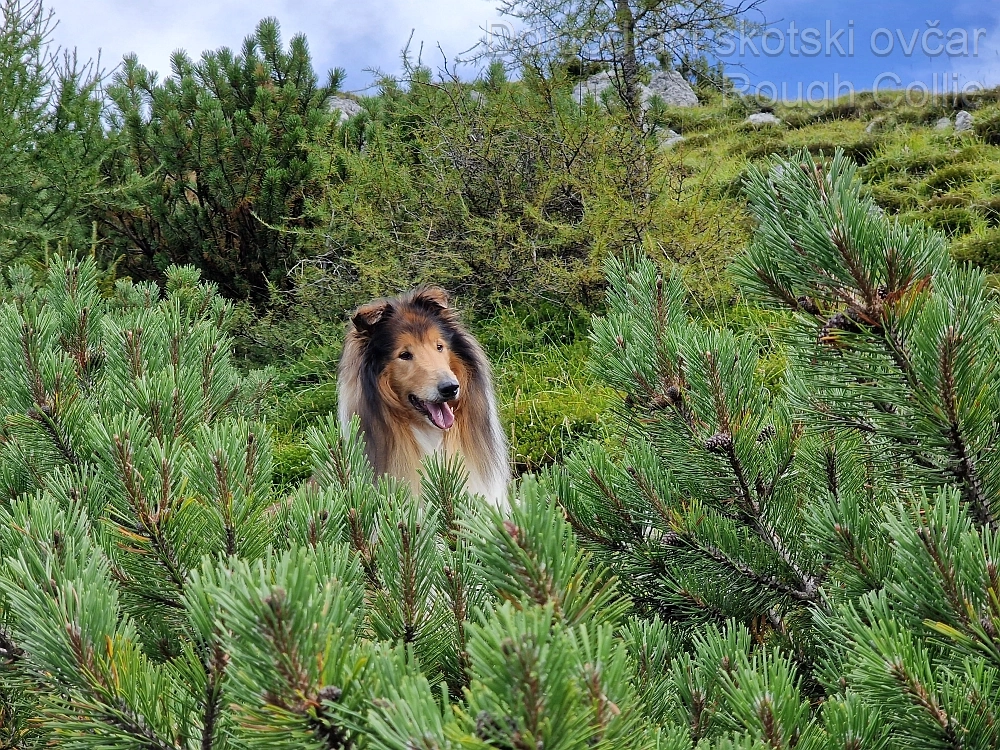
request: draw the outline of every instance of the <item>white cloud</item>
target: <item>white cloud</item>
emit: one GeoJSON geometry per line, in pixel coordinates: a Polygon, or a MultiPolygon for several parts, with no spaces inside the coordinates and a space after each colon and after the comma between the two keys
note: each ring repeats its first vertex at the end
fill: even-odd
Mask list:
{"type": "Polygon", "coordinates": [[[104,68],[115,67],[126,53],[135,52],[141,63],[163,75],[169,72],[170,53],[180,48],[196,59],[205,50],[226,46],[237,49],[262,17],[275,16],[280,20],[284,40],[301,31],[306,34],[318,72],[337,66],[348,69],[347,89],[360,89],[371,82],[366,67],[395,73],[400,67],[400,52],[413,29],[413,53],[424,43],[423,61],[437,68],[442,60],[436,48],[439,42],[450,60],[473,44],[482,34],[481,28],[497,17],[491,3],[474,0],[298,0],[49,0],[59,22],[54,38],[62,47],[76,47],[82,58],[96,57],[99,50],[104,68]]]}

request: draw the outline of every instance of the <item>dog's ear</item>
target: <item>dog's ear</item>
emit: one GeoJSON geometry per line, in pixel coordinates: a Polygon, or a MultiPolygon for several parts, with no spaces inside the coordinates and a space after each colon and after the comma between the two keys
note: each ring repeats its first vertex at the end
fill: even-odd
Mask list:
{"type": "Polygon", "coordinates": [[[390,303],[386,300],[378,300],[359,307],[352,316],[352,321],[355,328],[362,333],[368,333],[380,322],[391,316],[393,309],[390,303]]]}
{"type": "Polygon", "coordinates": [[[449,295],[443,288],[436,286],[427,286],[418,290],[414,298],[415,302],[420,303],[443,310],[449,309],[449,295]]]}

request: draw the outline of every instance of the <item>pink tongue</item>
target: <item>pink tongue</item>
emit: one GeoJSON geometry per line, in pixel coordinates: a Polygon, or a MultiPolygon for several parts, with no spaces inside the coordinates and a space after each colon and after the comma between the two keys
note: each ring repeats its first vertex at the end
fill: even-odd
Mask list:
{"type": "Polygon", "coordinates": [[[425,406],[432,421],[439,429],[446,430],[451,428],[454,422],[454,414],[450,405],[445,402],[439,403],[425,402],[425,406]]]}

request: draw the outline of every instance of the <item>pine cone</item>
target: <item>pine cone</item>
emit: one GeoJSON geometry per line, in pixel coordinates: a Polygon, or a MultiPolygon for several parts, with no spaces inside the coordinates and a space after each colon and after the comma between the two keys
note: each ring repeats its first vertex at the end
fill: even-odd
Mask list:
{"type": "Polygon", "coordinates": [[[665,395],[670,404],[676,404],[680,402],[683,397],[679,387],[675,385],[672,385],[666,389],[665,395]]]}
{"type": "Polygon", "coordinates": [[[705,449],[712,453],[719,454],[724,453],[732,448],[732,437],[727,433],[721,432],[714,435],[704,442],[705,449]]]}
{"type": "Polygon", "coordinates": [[[757,443],[761,444],[773,438],[776,433],[776,428],[772,425],[767,425],[760,433],[757,438],[757,443]]]}
{"type": "Polygon", "coordinates": [[[810,314],[817,315],[820,313],[820,309],[814,300],[806,296],[802,296],[797,299],[797,303],[802,310],[810,314]]]}
{"type": "Polygon", "coordinates": [[[317,700],[321,702],[325,701],[338,702],[342,695],[342,689],[336,686],[329,685],[320,689],[317,695],[317,700]]]}
{"type": "Polygon", "coordinates": [[[820,343],[832,344],[836,344],[836,340],[835,331],[841,331],[855,333],[860,332],[860,328],[854,318],[849,314],[838,312],[826,321],[820,330],[818,338],[820,343]]]}

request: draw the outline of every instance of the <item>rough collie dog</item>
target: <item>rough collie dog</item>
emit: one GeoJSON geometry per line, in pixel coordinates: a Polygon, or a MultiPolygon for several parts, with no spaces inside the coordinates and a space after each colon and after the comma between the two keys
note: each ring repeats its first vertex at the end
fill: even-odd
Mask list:
{"type": "Polygon", "coordinates": [[[351,318],[338,371],[339,422],[345,435],[354,416],[358,415],[368,457],[378,475],[387,474],[406,481],[419,493],[419,470],[422,459],[432,453],[461,456],[468,475],[467,489],[502,508],[507,507],[507,487],[510,476],[505,437],[499,421],[489,363],[477,340],[460,325],[444,289],[423,286],[401,296],[373,301],[357,309],[351,318]]]}

